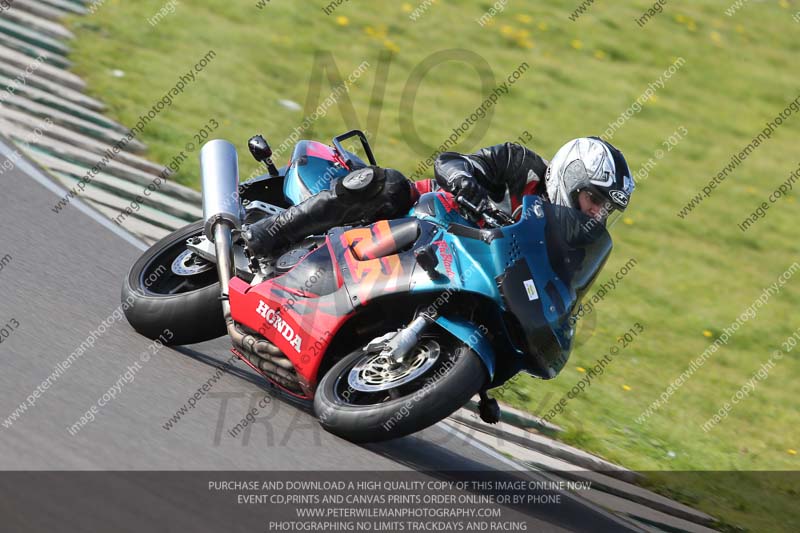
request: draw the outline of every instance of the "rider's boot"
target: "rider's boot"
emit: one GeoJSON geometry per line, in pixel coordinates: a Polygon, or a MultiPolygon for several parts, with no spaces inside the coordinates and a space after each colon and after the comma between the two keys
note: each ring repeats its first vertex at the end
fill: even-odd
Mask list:
{"type": "Polygon", "coordinates": [[[480,391],[479,414],[483,421],[490,424],[495,424],[499,422],[501,418],[501,411],[498,403],[496,400],[489,397],[486,391],[480,391]]]}

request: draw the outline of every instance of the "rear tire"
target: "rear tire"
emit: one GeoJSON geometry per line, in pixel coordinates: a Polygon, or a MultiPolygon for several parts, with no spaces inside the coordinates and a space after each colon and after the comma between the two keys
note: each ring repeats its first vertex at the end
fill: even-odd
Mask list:
{"type": "Polygon", "coordinates": [[[186,240],[191,237],[202,235],[204,223],[200,220],[170,234],[150,247],[133,265],[125,278],[122,289],[122,300],[124,309],[126,301],[131,303],[124,312],[130,324],[137,332],[150,339],[157,339],[168,330],[173,334],[167,344],[173,345],[192,344],[213,339],[227,334],[220,299],[220,286],[215,265],[211,268],[192,276],[179,276],[171,270],[172,262],[186,250],[186,240]]]}
{"type": "Polygon", "coordinates": [[[488,378],[484,365],[477,354],[465,345],[437,339],[442,345],[441,362],[407,385],[399,388],[406,389],[402,396],[373,404],[359,405],[355,395],[374,394],[355,391],[347,384],[351,368],[371,356],[362,350],[353,352],[337,363],[328,371],[319,383],[314,400],[315,413],[324,429],[355,443],[374,442],[401,437],[421,430],[445,418],[468,402],[485,384],[488,378]],[[438,375],[426,394],[421,394],[426,383],[430,383],[433,375],[438,375]],[[441,373],[445,361],[453,366],[441,373]],[[342,394],[343,387],[347,387],[350,393],[342,394]],[[418,390],[408,390],[414,384],[418,390]]]}

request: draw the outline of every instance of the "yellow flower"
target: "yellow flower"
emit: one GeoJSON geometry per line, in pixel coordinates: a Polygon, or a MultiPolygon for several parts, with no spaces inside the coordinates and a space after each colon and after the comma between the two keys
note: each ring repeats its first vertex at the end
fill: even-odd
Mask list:
{"type": "Polygon", "coordinates": [[[501,35],[502,34],[505,36],[510,36],[514,34],[514,28],[508,25],[505,25],[500,28],[501,35]]]}
{"type": "Polygon", "coordinates": [[[745,29],[743,25],[739,24],[737,24],[735,28],[736,32],[742,34],[740,33],[744,33],[745,29]]]}
{"type": "Polygon", "coordinates": [[[674,16],[674,18],[675,20],[680,23],[683,23],[687,21],[687,19],[684,15],[680,14],[678,14],[674,16]]]}
{"type": "Polygon", "coordinates": [[[697,30],[697,26],[695,22],[692,20],[690,20],[687,25],[687,28],[691,31],[695,31],[697,30]]]}
{"type": "Polygon", "coordinates": [[[537,27],[538,27],[539,30],[544,32],[548,31],[548,24],[545,22],[540,22],[537,27]]]}
{"type": "Polygon", "coordinates": [[[336,19],[336,23],[341,26],[345,26],[349,25],[349,21],[348,17],[344,16],[337,16],[336,19]]]}
{"type": "Polygon", "coordinates": [[[713,334],[712,332],[708,330],[704,330],[703,333],[704,337],[705,337],[709,338],[713,336],[713,334]]]}
{"type": "Polygon", "coordinates": [[[794,449],[788,449],[787,452],[788,453],[791,455],[796,455],[797,453],[798,452],[794,449]]]}
{"type": "Polygon", "coordinates": [[[627,225],[632,225],[634,224],[634,220],[633,219],[629,217],[625,217],[623,220],[623,223],[627,225]]]}
{"type": "Polygon", "coordinates": [[[630,386],[626,385],[622,385],[623,390],[628,391],[632,390],[632,388],[630,386]]]}
{"type": "Polygon", "coordinates": [[[753,194],[757,192],[755,188],[751,186],[747,186],[749,187],[746,187],[746,192],[753,194]]]}
{"type": "Polygon", "coordinates": [[[376,37],[379,38],[385,38],[387,35],[387,26],[384,24],[379,24],[376,29],[376,37]]]}
{"type": "Polygon", "coordinates": [[[401,7],[401,10],[405,13],[409,13],[413,11],[413,6],[407,3],[403,3],[401,7]]]}
{"type": "Polygon", "coordinates": [[[719,32],[713,31],[709,34],[711,39],[715,44],[721,44],[722,40],[722,37],[719,32]]]}
{"type": "Polygon", "coordinates": [[[526,49],[533,49],[534,45],[532,41],[525,39],[518,39],[516,42],[519,47],[526,49]]]}
{"type": "Polygon", "coordinates": [[[785,9],[788,9],[790,6],[789,2],[786,0],[779,0],[779,6],[785,9]]]}
{"type": "Polygon", "coordinates": [[[533,21],[532,17],[526,14],[517,14],[514,18],[518,21],[524,24],[529,24],[533,21]]]}
{"type": "Polygon", "coordinates": [[[399,52],[399,48],[395,43],[390,40],[386,39],[388,40],[384,40],[384,46],[388,49],[393,52],[399,52]]]}
{"type": "Polygon", "coordinates": [[[366,26],[363,31],[369,36],[376,39],[385,39],[387,36],[387,29],[385,25],[378,25],[378,27],[374,28],[370,26],[366,26]]]}
{"type": "Polygon", "coordinates": [[[515,35],[518,39],[522,39],[526,38],[530,36],[530,32],[526,30],[520,30],[516,31],[515,35]]]}
{"type": "Polygon", "coordinates": [[[582,372],[580,373],[584,373],[586,372],[585,368],[579,366],[578,368],[577,366],[577,371],[582,372]]]}
{"type": "Polygon", "coordinates": [[[596,50],[594,53],[594,57],[597,59],[602,60],[606,58],[608,56],[607,55],[604,51],[600,50],[596,50]]]}
{"type": "Polygon", "coordinates": [[[571,41],[571,45],[574,49],[579,50],[583,48],[583,42],[577,39],[575,39],[571,41]]]}

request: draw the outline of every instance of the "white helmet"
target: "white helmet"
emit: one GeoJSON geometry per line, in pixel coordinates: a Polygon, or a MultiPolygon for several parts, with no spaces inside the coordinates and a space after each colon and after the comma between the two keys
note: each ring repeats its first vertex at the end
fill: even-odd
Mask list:
{"type": "Polygon", "coordinates": [[[607,212],[614,210],[624,211],[629,202],[635,186],[626,161],[622,153],[609,143],[597,137],[585,137],[572,140],[560,148],[551,161],[546,174],[546,189],[550,201],[557,205],[578,209],[578,194],[582,189],[599,196],[605,201],[605,208],[607,212]]]}

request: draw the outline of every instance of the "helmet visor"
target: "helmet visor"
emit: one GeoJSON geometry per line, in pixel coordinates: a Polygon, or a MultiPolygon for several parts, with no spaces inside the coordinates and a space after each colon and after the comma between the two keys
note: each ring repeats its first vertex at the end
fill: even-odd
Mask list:
{"type": "Polygon", "coordinates": [[[598,191],[592,187],[587,187],[577,190],[577,205],[583,213],[591,217],[600,221],[605,221],[613,212],[618,212],[618,208],[598,191]]]}

